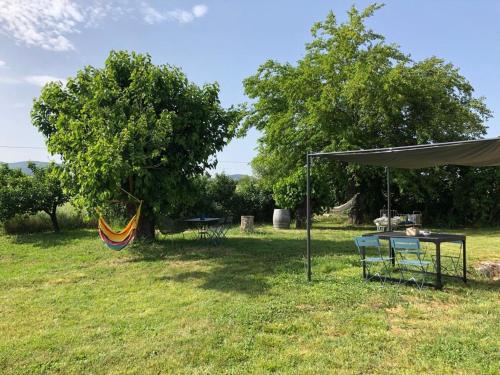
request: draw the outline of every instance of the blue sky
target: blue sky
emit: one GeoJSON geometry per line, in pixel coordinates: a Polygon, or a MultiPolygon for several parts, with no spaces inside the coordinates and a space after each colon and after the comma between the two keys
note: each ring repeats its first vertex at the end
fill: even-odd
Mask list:
{"type": "MultiPolygon", "coordinates": [[[[226,106],[246,101],[241,80],[255,72],[258,66],[268,59],[293,62],[302,57],[305,43],[310,40],[310,28],[314,22],[324,19],[329,10],[333,10],[340,20],[344,20],[346,11],[353,3],[362,9],[371,1],[291,1],[277,0],[239,1],[101,0],[0,0],[0,146],[26,146],[35,148],[0,148],[0,160],[7,162],[26,160],[49,160],[42,138],[30,124],[29,113],[32,99],[39,94],[41,85],[48,80],[71,76],[85,64],[100,67],[111,49],[124,49],[150,53],[155,63],[167,63],[181,67],[190,79],[199,84],[215,81],[220,82],[222,103],[226,106]]],[[[417,60],[435,55],[453,63],[475,87],[477,96],[485,96],[487,105],[494,111],[494,118],[489,121],[489,136],[500,136],[500,0],[469,1],[465,0],[400,0],[387,2],[367,24],[417,60]]],[[[252,130],[246,138],[233,141],[218,155],[220,173],[252,173],[246,162],[254,157],[258,133],[252,130]]]]}

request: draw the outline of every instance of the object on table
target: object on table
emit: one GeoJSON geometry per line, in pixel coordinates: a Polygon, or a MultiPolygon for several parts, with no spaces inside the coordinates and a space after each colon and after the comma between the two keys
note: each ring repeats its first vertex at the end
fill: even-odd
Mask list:
{"type": "Polygon", "coordinates": [[[418,236],[420,232],[419,228],[415,226],[410,227],[406,228],[406,232],[405,230],[407,236],[418,236]]]}

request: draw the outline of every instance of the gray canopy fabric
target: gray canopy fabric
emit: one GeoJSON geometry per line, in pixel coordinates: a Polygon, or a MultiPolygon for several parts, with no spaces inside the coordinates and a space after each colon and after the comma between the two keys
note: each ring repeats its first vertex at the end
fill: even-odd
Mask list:
{"type": "Polygon", "coordinates": [[[411,146],[362,150],[340,152],[322,153],[312,153],[308,156],[313,157],[329,158],[333,160],[356,163],[364,165],[381,166],[408,169],[412,169],[432,167],[442,165],[457,165],[483,167],[488,166],[500,166],[500,138],[494,138],[492,139],[487,139],[442,143],[426,144],[411,146]]]}

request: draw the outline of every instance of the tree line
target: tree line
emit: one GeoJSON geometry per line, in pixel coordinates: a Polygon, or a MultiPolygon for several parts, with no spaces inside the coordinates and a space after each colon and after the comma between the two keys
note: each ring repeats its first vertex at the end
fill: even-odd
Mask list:
{"type": "MultiPolygon", "coordinates": [[[[258,156],[251,162],[256,178],[254,196],[245,203],[250,207],[255,202],[274,202],[278,208],[291,208],[300,227],[305,221],[305,155],[310,151],[340,151],[475,139],[486,135],[486,122],[492,115],[483,98],[475,95],[473,87],[454,65],[434,56],[418,62],[365,24],[381,6],[374,3],[362,11],[353,6],[342,24],[331,11],[324,21],[314,24],[302,58],[295,63],[270,60],[263,63],[254,75],[244,79],[244,91],[253,103],[223,108],[220,103],[218,83],[196,85],[177,67],[153,64],[149,55],[113,50],[101,68],[86,66],[65,83],[48,83],[34,103],[31,115],[33,124],[44,136],[49,152],[60,156],[62,165],[58,175],[63,187],[77,205],[89,209],[121,201],[130,213],[136,209],[124,190],[143,200],[143,214],[138,233],[140,237],[152,238],[158,217],[177,215],[209,203],[216,209],[236,211],[238,187],[220,177],[207,184],[206,170],[216,167],[216,154],[235,137],[243,136],[250,127],[260,130],[262,135],[258,141],[258,156]],[[208,197],[209,190],[220,195],[208,197]]],[[[472,168],[447,166],[413,171],[393,171],[394,207],[402,211],[423,210],[425,222],[446,224],[497,223],[499,215],[499,168],[472,168]]],[[[385,175],[383,169],[340,163],[314,163],[312,167],[313,190],[312,195],[313,210],[317,212],[346,201],[357,193],[359,199],[349,214],[355,223],[373,220],[385,203],[385,175]]]]}

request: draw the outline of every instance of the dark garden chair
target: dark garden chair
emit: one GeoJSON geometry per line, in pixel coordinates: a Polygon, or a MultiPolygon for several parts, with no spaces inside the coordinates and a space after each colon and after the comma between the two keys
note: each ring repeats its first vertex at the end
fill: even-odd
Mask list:
{"type": "MultiPolygon", "coordinates": [[[[460,276],[462,272],[462,263],[461,258],[463,243],[462,241],[458,241],[454,242],[449,242],[454,245],[458,245],[458,255],[441,255],[441,268],[446,274],[456,276],[460,276]]],[[[437,262],[434,255],[431,256],[434,264],[437,262]]]]}
{"type": "Polygon", "coordinates": [[[222,241],[226,239],[227,232],[228,232],[232,225],[232,216],[226,216],[225,218],[220,220],[217,224],[212,226],[208,228],[207,232],[210,243],[215,246],[219,245],[222,241]]]}
{"type": "Polygon", "coordinates": [[[186,223],[181,219],[173,219],[169,217],[165,217],[159,220],[158,227],[159,231],[164,235],[168,236],[171,241],[173,246],[175,244],[175,240],[180,236],[183,240],[185,237],[185,232],[187,229],[186,223]]]}

